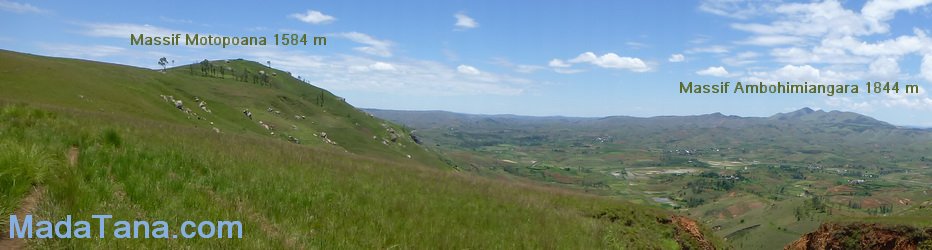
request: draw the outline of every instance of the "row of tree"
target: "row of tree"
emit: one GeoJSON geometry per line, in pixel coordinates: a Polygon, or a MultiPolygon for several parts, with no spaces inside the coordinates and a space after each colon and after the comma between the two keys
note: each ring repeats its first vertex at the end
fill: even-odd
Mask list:
{"type": "Polygon", "coordinates": [[[204,77],[209,77],[226,78],[228,74],[233,77],[234,80],[245,82],[250,82],[257,84],[268,86],[271,86],[271,76],[263,70],[256,73],[252,72],[247,68],[245,68],[238,74],[234,68],[221,65],[216,65],[205,59],[199,63],[189,65],[189,71],[191,75],[195,75],[195,67],[199,68],[200,75],[204,77]]]}

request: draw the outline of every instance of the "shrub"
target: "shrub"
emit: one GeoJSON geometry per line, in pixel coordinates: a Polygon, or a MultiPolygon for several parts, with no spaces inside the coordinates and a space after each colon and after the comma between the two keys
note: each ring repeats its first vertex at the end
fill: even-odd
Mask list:
{"type": "Polygon", "coordinates": [[[108,145],[110,145],[116,147],[120,147],[122,144],[122,139],[118,132],[115,129],[109,128],[105,130],[104,131],[102,137],[103,142],[108,145]]]}

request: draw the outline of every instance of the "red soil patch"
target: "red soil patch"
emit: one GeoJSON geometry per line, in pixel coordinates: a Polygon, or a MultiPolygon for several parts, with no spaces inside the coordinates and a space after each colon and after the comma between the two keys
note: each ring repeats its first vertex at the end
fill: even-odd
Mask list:
{"type": "Polygon", "coordinates": [[[861,208],[865,209],[878,208],[883,202],[880,201],[880,200],[872,198],[866,198],[861,201],[861,208]]]}
{"type": "Polygon", "coordinates": [[[837,185],[839,186],[835,186],[828,189],[828,193],[837,194],[850,193],[854,191],[855,190],[851,187],[846,185],[837,185]]]}
{"type": "Polygon", "coordinates": [[[577,178],[572,177],[563,175],[556,173],[551,173],[550,175],[556,182],[564,184],[571,184],[576,183],[577,179],[577,178]]]}

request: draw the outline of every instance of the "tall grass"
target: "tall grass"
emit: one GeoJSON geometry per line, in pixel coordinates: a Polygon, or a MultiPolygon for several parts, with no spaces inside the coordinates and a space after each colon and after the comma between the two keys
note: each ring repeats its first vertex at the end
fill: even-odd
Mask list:
{"type": "MultiPolygon", "coordinates": [[[[241,220],[244,225],[244,239],[159,239],[31,240],[32,245],[41,248],[236,248],[541,248],[581,249],[604,248],[675,248],[673,225],[657,223],[670,215],[659,210],[614,200],[521,183],[508,183],[416,164],[368,157],[322,147],[308,147],[251,135],[217,134],[212,131],[109,114],[56,115],[32,116],[33,108],[16,106],[3,108],[22,125],[9,126],[0,137],[1,146],[19,148],[8,155],[20,161],[2,169],[4,173],[29,166],[46,170],[30,172],[20,179],[40,178],[48,193],[37,214],[41,218],[56,220],[68,215],[88,219],[94,214],[110,214],[124,220],[164,220],[175,226],[186,220],[241,220]],[[63,156],[73,144],[81,149],[76,167],[63,166],[63,156]],[[34,142],[36,146],[23,146],[25,142],[34,142]]],[[[14,204],[16,192],[4,191],[4,203],[14,204]]]]}
{"type": "MultiPolygon", "coordinates": [[[[18,203],[30,190],[33,186],[43,184],[54,162],[49,153],[43,148],[27,141],[17,140],[0,140],[0,214],[5,215],[12,214],[17,207],[18,203]]],[[[0,128],[0,138],[22,138],[26,136],[23,129],[27,127],[41,126],[48,114],[41,111],[8,106],[0,109],[0,120],[3,124],[0,128]]],[[[7,218],[0,218],[0,232],[6,232],[7,224],[7,218]]]]}

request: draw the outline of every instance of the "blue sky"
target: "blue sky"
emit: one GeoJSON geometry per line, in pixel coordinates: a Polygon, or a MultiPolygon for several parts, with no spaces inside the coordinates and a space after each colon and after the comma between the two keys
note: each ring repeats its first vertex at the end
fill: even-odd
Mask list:
{"type": "Polygon", "coordinates": [[[241,58],[264,62],[294,73],[341,96],[358,107],[417,110],[446,110],[467,113],[584,116],[629,115],[633,116],[690,115],[718,112],[744,116],[765,116],[806,107],[859,112],[898,125],[932,126],[932,94],[925,92],[932,84],[932,0],[842,1],[705,0],[692,2],[624,1],[289,1],[281,3],[174,1],[48,1],[0,0],[0,48],[42,55],[72,57],[158,69],[157,58],[164,56],[179,64],[208,59],[241,58]],[[717,83],[721,81],[770,82],[863,83],[870,80],[920,84],[921,94],[863,94],[827,96],[817,94],[717,95],[687,95],[678,93],[679,81],[717,83]],[[267,36],[296,32],[328,37],[328,46],[277,47],[273,46],[245,47],[181,46],[159,47],[129,46],[129,34],[199,33],[232,36],[267,36]]]}

